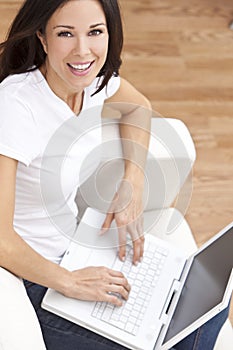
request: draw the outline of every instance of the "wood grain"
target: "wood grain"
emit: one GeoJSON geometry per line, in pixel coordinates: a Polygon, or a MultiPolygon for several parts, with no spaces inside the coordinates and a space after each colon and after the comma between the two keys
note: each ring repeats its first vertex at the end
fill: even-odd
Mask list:
{"type": "MultiPolygon", "coordinates": [[[[197,152],[197,158],[193,173],[193,189],[191,201],[186,216],[198,245],[204,242],[233,220],[233,71],[233,31],[229,29],[229,24],[233,19],[233,2],[228,0],[120,0],[123,16],[125,35],[125,41],[123,57],[124,61],[121,74],[130,81],[150,99],[154,109],[166,117],[178,118],[184,121],[189,129],[194,140],[197,152]]],[[[8,26],[22,1],[0,1],[0,39],[3,40],[8,26]]],[[[233,306],[230,319],[233,323],[233,306]]]]}
{"type": "MultiPolygon", "coordinates": [[[[166,117],[174,117],[183,120],[189,129],[195,143],[197,154],[197,158],[193,173],[193,188],[191,200],[186,216],[199,246],[233,220],[233,71],[233,31],[227,27],[233,18],[233,3],[229,1],[207,0],[203,1],[167,0],[142,2],[134,0],[122,1],[122,8],[124,12],[126,37],[125,41],[124,64],[122,74],[133,83],[150,98],[154,109],[166,117]]],[[[230,319],[233,323],[233,306],[230,319]]]]}

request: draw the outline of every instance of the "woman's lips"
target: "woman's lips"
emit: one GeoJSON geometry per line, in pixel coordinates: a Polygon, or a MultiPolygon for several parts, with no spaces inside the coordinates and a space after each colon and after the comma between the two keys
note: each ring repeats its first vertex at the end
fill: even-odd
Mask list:
{"type": "Polygon", "coordinates": [[[80,76],[80,75],[82,76],[88,74],[91,69],[92,65],[93,65],[94,61],[90,62],[80,63],[69,63],[67,64],[70,69],[71,70],[73,74],[80,76]]]}

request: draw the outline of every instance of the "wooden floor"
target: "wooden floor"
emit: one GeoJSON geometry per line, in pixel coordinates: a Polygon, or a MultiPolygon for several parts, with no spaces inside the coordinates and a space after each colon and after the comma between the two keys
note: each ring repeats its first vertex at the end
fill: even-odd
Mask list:
{"type": "MultiPolygon", "coordinates": [[[[130,81],[150,99],[154,110],[160,112],[163,116],[178,118],[184,121],[190,131],[195,143],[197,154],[193,175],[193,190],[190,204],[187,210],[186,216],[199,246],[223,227],[233,220],[233,47],[233,30],[229,30],[229,24],[233,19],[233,1],[223,0],[120,0],[123,14],[125,31],[124,63],[121,74],[130,81]]],[[[19,5],[23,1],[0,1],[0,39],[3,39],[7,27],[19,5]]],[[[230,318],[233,323],[233,306],[230,318]]]]}
{"type": "MultiPolygon", "coordinates": [[[[190,131],[196,146],[197,157],[192,177],[193,187],[191,199],[186,216],[199,246],[226,225],[233,221],[233,30],[229,30],[229,25],[233,18],[233,2],[226,0],[129,0],[120,0],[124,16],[125,32],[126,38],[125,42],[123,75],[137,86],[151,101],[154,109],[166,117],[178,118],[185,122],[190,131]]],[[[233,325],[233,304],[232,302],[231,320],[233,325]]]]}

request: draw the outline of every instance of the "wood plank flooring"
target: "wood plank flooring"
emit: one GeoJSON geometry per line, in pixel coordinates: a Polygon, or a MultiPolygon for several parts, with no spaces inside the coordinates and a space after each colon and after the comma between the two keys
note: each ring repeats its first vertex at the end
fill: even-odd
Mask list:
{"type": "MultiPolygon", "coordinates": [[[[183,120],[189,129],[195,143],[197,154],[193,175],[193,188],[191,200],[186,216],[199,246],[233,220],[233,48],[233,31],[228,28],[229,24],[233,19],[233,3],[229,1],[207,0],[193,0],[189,1],[181,0],[151,0],[146,1],[134,0],[122,0],[121,4],[124,16],[125,34],[124,66],[121,73],[139,88],[152,101],[153,109],[166,117],[173,117],[183,120]]],[[[231,311],[231,320],[233,323],[233,311],[231,311]]]]}
{"type": "MultiPolygon", "coordinates": [[[[233,19],[233,2],[228,0],[120,0],[123,16],[125,32],[124,61],[121,74],[130,81],[152,101],[153,109],[166,117],[178,118],[184,121],[190,131],[196,146],[197,158],[193,173],[193,190],[190,204],[186,214],[187,218],[199,246],[223,227],[233,220],[233,71],[233,30],[229,30],[229,24],[233,19]]],[[[22,1],[0,1],[0,40],[4,37],[8,25],[22,1]]],[[[233,323],[233,306],[230,319],[233,323]]]]}
{"type": "Polygon", "coordinates": [[[124,74],[142,90],[151,100],[154,108],[165,116],[180,118],[186,123],[193,137],[197,151],[197,160],[194,170],[194,190],[187,216],[198,243],[201,243],[226,224],[232,221],[233,213],[233,140],[232,136],[233,128],[233,62],[232,58],[233,32],[227,28],[233,14],[233,7],[227,2],[211,1],[193,1],[189,2],[165,0],[166,1],[148,1],[140,13],[140,1],[122,1],[123,8],[127,18],[126,27],[127,35],[125,49],[125,59],[124,74]],[[143,36],[140,41],[137,37],[138,30],[143,36]],[[148,25],[143,27],[142,20],[148,25]],[[153,22],[149,21],[153,13],[153,22]],[[141,30],[135,28],[138,23],[141,30]],[[148,33],[149,41],[145,41],[148,33]]]}

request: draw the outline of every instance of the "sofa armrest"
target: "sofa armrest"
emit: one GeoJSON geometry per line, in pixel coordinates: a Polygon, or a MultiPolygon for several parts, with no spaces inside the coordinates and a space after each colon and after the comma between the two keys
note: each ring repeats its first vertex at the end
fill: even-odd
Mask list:
{"type": "MultiPolygon", "coordinates": [[[[148,155],[145,170],[144,210],[152,210],[166,208],[170,207],[173,202],[180,191],[192,169],[196,156],[195,150],[191,135],[183,122],[177,119],[161,118],[153,118],[151,126],[151,136],[148,155]]],[[[104,119],[102,127],[102,141],[100,152],[101,156],[101,160],[99,165],[92,175],[85,179],[81,185],[76,198],[80,217],[81,217],[88,206],[95,208],[101,211],[107,211],[114,195],[118,184],[124,173],[124,162],[119,130],[119,120],[111,119],[104,119]]],[[[83,168],[84,173],[90,173],[83,168]]]]}

